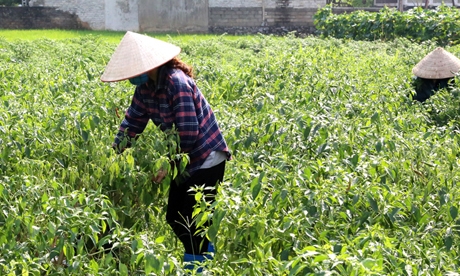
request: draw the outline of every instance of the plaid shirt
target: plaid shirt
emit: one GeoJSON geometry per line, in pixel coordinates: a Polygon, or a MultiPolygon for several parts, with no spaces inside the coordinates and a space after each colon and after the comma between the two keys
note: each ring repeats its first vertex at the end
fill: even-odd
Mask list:
{"type": "Polygon", "coordinates": [[[125,117],[120,126],[119,131],[115,139],[115,143],[119,144],[124,137],[126,128],[127,134],[132,138],[143,132],[149,120],[151,120],[164,131],[173,127],[173,124],[177,128],[180,138],[180,146],[182,151],[189,154],[190,162],[186,169],[190,175],[199,170],[204,161],[212,151],[223,151],[227,153],[228,159],[230,159],[230,155],[229,150],[214,115],[213,111],[193,80],[179,69],[175,69],[162,66],[159,71],[158,86],[152,80],[145,84],[137,86],[130,106],[125,113],[125,117]]]}

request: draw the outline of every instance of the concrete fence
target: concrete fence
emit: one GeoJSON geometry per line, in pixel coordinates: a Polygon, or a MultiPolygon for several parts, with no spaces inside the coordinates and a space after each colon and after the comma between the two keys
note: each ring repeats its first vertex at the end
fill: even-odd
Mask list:
{"type": "Polygon", "coordinates": [[[281,7],[267,8],[261,7],[239,8],[225,7],[227,8],[218,7],[210,8],[209,15],[209,28],[208,32],[213,33],[247,34],[249,33],[280,34],[284,34],[288,32],[295,31],[301,34],[310,34],[314,32],[313,16],[317,12],[317,8],[299,8],[281,7]]]}
{"type": "MultiPolygon", "coordinates": [[[[93,9],[89,14],[89,6],[79,8],[78,5],[66,6],[65,10],[61,7],[0,7],[0,28],[5,29],[82,29],[105,30],[128,30],[142,32],[205,33],[254,34],[258,33],[269,34],[284,34],[294,31],[300,36],[315,33],[314,16],[318,8],[301,6],[299,1],[297,6],[293,6],[286,0],[277,0],[270,4],[267,0],[250,0],[239,2],[240,6],[223,6],[223,4],[215,5],[210,5],[209,0],[174,0],[174,6],[171,0],[127,0],[126,5],[121,5],[119,1],[107,0],[103,2],[94,0],[94,4],[98,6],[100,18],[96,17],[96,13],[93,9]],[[250,4],[248,7],[243,4],[250,4]],[[260,1],[264,2],[262,6],[260,1]]],[[[349,8],[334,8],[335,13],[351,12],[357,9],[349,8]]],[[[379,8],[369,8],[368,11],[378,11],[379,8]]],[[[44,4],[46,0],[41,0],[44,4]]]]}
{"type": "MultiPolygon", "coordinates": [[[[191,33],[220,33],[224,32],[231,33],[273,33],[291,31],[299,31],[303,33],[310,33],[314,31],[313,16],[319,7],[324,6],[327,0],[177,0],[60,0],[29,0],[31,8],[41,7],[54,8],[58,11],[67,12],[77,16],[79,27],[83,26],[95,30],[128,30],[140,32],[168,32],[191,33]]],[[[10,28],[9,22],[13,17],[3,17],[0,28],[10,28]]],[[[21,26],[43,26],[30,20],[21,26]]],[[[26,15],[19,18],[38,18],[42,16],[38,13],[34,16],[26,15]]],[[[56,24],[54,28],[69,28],[67,25],[63,26],[56,24]]]]}

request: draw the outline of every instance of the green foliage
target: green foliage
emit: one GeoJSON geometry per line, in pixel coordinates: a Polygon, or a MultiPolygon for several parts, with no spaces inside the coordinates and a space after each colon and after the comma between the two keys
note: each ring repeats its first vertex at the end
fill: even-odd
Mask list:
{"type": "Polygon", "coordinates": [[[370,0],[350,0],[351,4],[349,4],[353,7],[372,7],[374,5],[374,1],[370,0]]]}
{"type": "Polygon", "coordinates": [[[0,274],[13,273],[26,270],[37,271],[54,271],[51,260],[60,265],[64,259],[73,263],[66,269],[75,274],[94,269],[86,266],[108,246],[113,248],[111,253],[102,257],[94,274],[99,270],[111,274],[112,266],[127,258],[125,265],[131,268],[136,264],[144,264],[139,254],[146,254],[131,243],[131,239],[123,241],[126,230],[137,231],[148,229],[151,222],[150,216],[161,213],[170,180],[182,172],[188,160],[186,156],[177,152],[178,136],[174,131],[164,133],[151,125],[145,132],[144,136],[123,154],[118,155],[110,147],[122,118],[118,117],[127,106],[132,87],[125,84],[115,87],[101,83],[99,79],[101,71],[113,46],[93,37],[59,42],[44,39],[37,43],[25,42],[9,43],[3,40],[0,44],[1,108],[0,136],[1,204],[3,212],[0,216],[0,225],[4,234],[0,239],[7,243],[2,248],[2,252],[12,252],[7,259],[0,259],[0,274]],[[161,168],[166,168],[169,172],[163,183],[154,185],[150,179],[161,168]],[[10,266],[9,260],[30,255],[30,260],[23,259],[20,263],[10,266]],[[181,161],[182,166],[172,167],[168,165],[172,159],[181,161]],[[21,207],[11,204],[17,201],[21,207]]]}
{"type": "Polygon", "coordinates": [[[17,5],[21,4],[21,2],[20,0],[0,0],[0,6],[19,6],[17,5]]]}
{"type": "MultiPolygon", "coordinates": [[[[442,89],[423,104],[411,101],[411,68],[436,46],[434,42],[415,43],[401,37],[385,43],[333,39],[259,36],[235,38],[217,36],[184,41],[179,37],[168,39],[182,47],[181,58],[194,65],[197,83],[213,109],[235,158],[227,164],[226,176],[213,205],[205,201],[206,191],[197,186],[195,220],[201,225],[212,218],[212,225],[203,231],[216,245],[215,259],[207,262],[207,270],[216,275],[448,275],[459,271],[459,161],[460,150],[458,81],[454,83],[451,92],[442,89]]],[[[165,221],[168,181],[176,174],[173,169],[161,185],[151,183],[150,178],[159,167],[168,167],[171,157],[186,162],[186,157],[173,151],[178,141],[175,133],[163,133],[150,124],[131,149],[118,156],[110,147],[122,118],[117,118],[130,103],[133,87],[126,82],[111,84],[101,83],[99,78],[116,45],[101,37],[89,36],[67,40],[0,41],[0,275],[183,275],[181,260],[183,249],[165,221]]],[[[453,54],[460,55],[460,47],[447,48],[453,54]]]]}
{"type": "Polygon", "coordinates": [[[335,0],[331,1],[326,1],[327,6],[328,5],[330,5],[333,7],[357,7],[369,7],[373,6],[373,0],[335,0]]]}
{"type": "Polygon", "coordinates": [[[418,7],[405,12],[401,12],[395,9],[385,7],[377,13],[364,11],[358,11],[338,15],[333,13],[331,6],[326,6],[318,10],[314,18],[315,26],[319,34],[324,37],[329,37],[344,38],[358,40],[382,40],[386,41],[401,37],[407,38],[415,42],[421,42],[431,40],[442,46],[460,44],[460,11],[456,8],[442,5],[434,9],[425,9],[418,7]]]}

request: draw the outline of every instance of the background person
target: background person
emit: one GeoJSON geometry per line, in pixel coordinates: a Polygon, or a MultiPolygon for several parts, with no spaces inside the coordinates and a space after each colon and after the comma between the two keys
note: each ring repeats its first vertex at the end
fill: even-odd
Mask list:
{"type": "Polygon", "coordinates": [[[413,81],[413,85],[415,89],[415,93],[412,98],[420,102],[424,102],[440,89],[449,88],[449,84],[460,70],[460,61],[457,57],[440,47],[438,47],[427,55],[418,63],[414,67],[412,71],[415,76],[416,76],[413,81]]]}
{"type": "MultiPolygon", "coordinates": [[[[125,149],[119,147],[123,140],[137,138],[143,131],[150,120],[163,131],[176,128],[179,134],[181,151],[188,154],[190,161],[186,168],[186,176],[174,179],[170,185],[166,220],[185,247],[184,262],[202,261],[213,256],[208,253],[215,251],[208,238],[196,235],[196,228],[191,215],[196,204],[194,192],[190,191],[195,185],[215,188],[206,192],[215,195],[217,183],[223,181],[226,160],[230,160],[230,153],[212,110],[205,98],[194,82],[192,68],[177,58],[181,48],[176,46],[148,36],[131,32],[127,32],[110,59],[101,78],[105,82],[112,82],[128,80],[136,86],[130,107],[128,108],[112,146],[120,153],[125,149]]],[[[155,173],[152,181],[161,182],[165,176],[165,170],[155,173]]],[[[191,263],[186,268],[194,268],[191,263]]]]}

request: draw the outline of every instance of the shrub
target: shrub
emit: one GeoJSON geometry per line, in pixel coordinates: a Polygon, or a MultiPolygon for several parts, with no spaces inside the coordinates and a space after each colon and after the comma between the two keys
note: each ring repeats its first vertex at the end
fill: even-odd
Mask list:
{"type": "Polygon", "coordinates": [[[419,42],[431,40],[442,46],[449,45],[455,45],[460,43],[460,11],[453,7],[442,5],[432,10],[428,10],[418,7],[405,12],[401,12],[397,10],[386,7],[377,12],[358,11],[338,15],[334,14],[330,5],[318,10],[314,17],[314,24],[320,36],[325,37],[347,38],[357,40],[391,40],[397,37],[405,37],[415,42],[419,42]]]}
{"type": "Polygon", "coordinates": [[[0,6],[17,6],[22,3],[20,2],[22,1],[17,0],[0,0],[0,6]]]}

